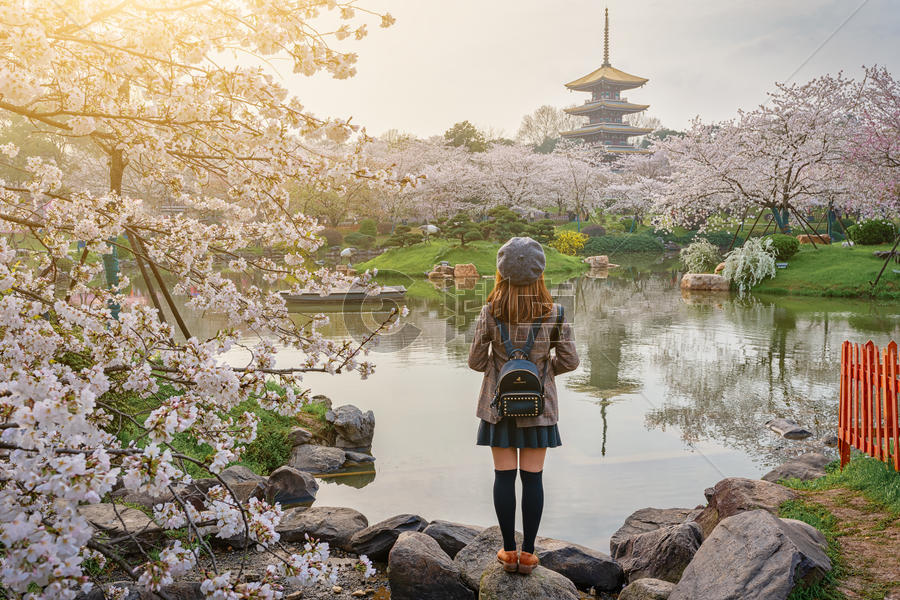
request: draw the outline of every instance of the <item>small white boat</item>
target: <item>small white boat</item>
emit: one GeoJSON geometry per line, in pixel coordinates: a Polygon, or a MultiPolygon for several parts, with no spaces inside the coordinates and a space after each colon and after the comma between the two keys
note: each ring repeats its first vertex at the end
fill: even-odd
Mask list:
{"type": "Polygon", "coordinates": [[[326,304],[352,302],[359,302],[379,300],[400,300],[405,298],[407,290],[404,286],[382,286],[381,291],[377,293],[367,294],[366,288],[359,286],[354,286],[347,288],[335,288],[326,296],[314,291],[305,291],[299,294],[293,294],[286,291],[279,292],[289,304],[326,304]]]}

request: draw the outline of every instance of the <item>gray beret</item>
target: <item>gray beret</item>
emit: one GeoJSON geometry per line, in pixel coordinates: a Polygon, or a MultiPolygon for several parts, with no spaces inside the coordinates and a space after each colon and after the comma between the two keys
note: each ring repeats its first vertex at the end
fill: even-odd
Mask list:
{"type": "Polygon", "coordinates": [[[545,255],[543,249],[539,243],[530,237],[514,237],[509,240],[498,250],[497,259],[497,268],[502,278],[507,279],[514,285],[525,285],[535,282],[543,273],[545,266],[545,255]]]}

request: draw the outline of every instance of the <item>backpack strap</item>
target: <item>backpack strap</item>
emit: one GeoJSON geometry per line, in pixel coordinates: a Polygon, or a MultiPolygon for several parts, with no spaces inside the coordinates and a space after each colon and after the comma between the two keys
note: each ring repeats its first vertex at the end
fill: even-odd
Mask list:
{"type": "Polygon", "coordinates": [[[544,317],[533,322],[524,347],[520,349],[514,347],[510,339],[508,329],[506,323],[499,319],[495,319],[499,329],[500,337],[506,351],[509,360],[517,353],[521,353],[527,358],[534,344],[537,333],[540,329],[544,322],[544,317]]]}
{"type": "Polygon", "coordinates": [[[561,329],[565,319],[564,310],[564,306],[560,304],[556,304],[557,312],[556,324],[552,333],[551,346],[554,347],[561,337],[561,329]]]}

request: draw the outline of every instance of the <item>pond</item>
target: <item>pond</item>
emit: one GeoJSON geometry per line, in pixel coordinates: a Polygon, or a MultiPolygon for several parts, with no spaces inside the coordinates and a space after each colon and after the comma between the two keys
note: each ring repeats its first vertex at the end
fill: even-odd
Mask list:
{"type": "MultiPolygon", "coordinates": [[[[562,447],[549,451],[544,472],[545,508],[540,533],[607,551],[609,537],[632,511],[644,507],[692,507],[704,502],[703,490],[726,476],[758,477],[784,457],[802,450],[800,443],[784,441],[763,426],[773,415],[794,418],[820,437],[835,430],[841,342],[873,340],[878,346],[900,336],[900,304],[793,297],[681,296],[678,273],[669,261],[611,270],[607,276],[583,277],[551,287],[573,321],[581,366],[559,378],[562,447]]],[[[306,380],[315,392],[330,396],[336,405],[351,403],[376,414],[375,473],[322,479],[316,504],[356,507],[374,522],[398,513],[417,513],[428,519],[445,519],[488,526],[495,523],[491,494],[493,473],[489,449],[474,445],[478,421],[474,413],[481,375],[466,368],[469,337],[492,280],[483,279],[471,290],[441,292],[416,281],[405,325],[386,337],[372,354],[378,369],[366,382],[353,375],[309,375],[306,380]]],[[[379,317],[366,308],[333,316],[327,333],[336,337],[362,336],[379,317]]],[[[297,359],[286,351],[280,358],[285,365],[297,359]]]]}

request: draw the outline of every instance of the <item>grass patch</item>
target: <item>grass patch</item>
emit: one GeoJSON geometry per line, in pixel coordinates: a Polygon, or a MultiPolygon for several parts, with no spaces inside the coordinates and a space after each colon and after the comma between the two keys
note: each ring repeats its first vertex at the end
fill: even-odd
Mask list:
{"type": "Polygon", "coordinates": [[[777,270],[776,278],[765,280],[753,288],[754,292],[808,296],[853,297],[865,297],[870,296],[883,299],[900,300],[900,273],[894,273],[893,269],[900,269],[900,265],[890,262],[873,294],[869,282],[875,279],[883,265],[883,260],[875,257],[872,253],[877,250],[889,250],[891,245],[843,247],[839,245],[820,245],[816,248],[804,244],[799,252],[789,260],[787,268],[777,270]]]}
{"type": "Polygon", "coordinates": [[[848,570],[838,541],[837,520],[825,507],[800,499],[787,501],[779,507],[779,517],[802,521],[814,527],[823,533],[827,541],[827,548],[826,552],[832,564],[832,569],[819,581],[811,585],[794,588],[787,600],[845,600],[846,596],[837,589],[838,582],[847,574],[848,570]]]}
{"type": "MultiPolygon", "coordinates": [[[[261,475],[266,475],[288,462],[292,450],[287,436],[293,427],[302,426],[307,428],[315,435],[327,435],[331,426],[325,420],[326,407],[324,403],[313,402],[303,406],[300,416],[285,416],[261,407],[256,400],[252,399],[240,403],[229,414],[234,417],[248,411],[258,417],[257,438],[246,446],[241,458],[236,464],[242,465],[261,475]]],[[[161,384],[157,402],[132,394],[106,394],[105,401],[130,414],[136,414],[136,420],[143,422],[147,415],[165,399],[178,392],[170,386],[161,384]]],[[[175,434],[171,445],[172,449],[200,461],[211,459],[214,450],[208,445],[200,442],[188,432],[175,434]]],[[[134,424],[126,423],[118,432],[118,438],[125,445],[134,440],[139,448],[145,446],[148,440],[140,435],[140,430],[134,424]]],[[[184,468],[192,478],[202,478],[210,476],[206,470],[190,462],[185,462],[184,468]]],[[[270,384],[271,389],[281,390],[278,386],[270,384]]]]}
{"type": "MultiPolygon", "coordinates": [[[[373,268],[398,272],[411,276],[422,276],[436,264],[446,260],[449,264],[470,263],[475,265],[480,275],[490,275],[496,272],[496,254],[501,244],[485,241],[471,242],[464,247],[453,241],[438,239],[403,248],[393,248],[370,260],[355,266],[360,271],[373,268]]],[[[545,272],[546,276],[568,274],[573,275],[588,269],[580,257],[563,255],[554,249],[544,247],[547,263],[545,272]]]]}
{"type": "Polygon", "coordinates": [[[795,489],[814,491],[842,487],[858,491],[868,500],[884,508],[895,515],[900,514],[900,474],[884,462],[857,453],[841,472],[839,462],[835,461],[826,466],[827,476],[804,482],[794,478],[780,482],[795,489]]]}

